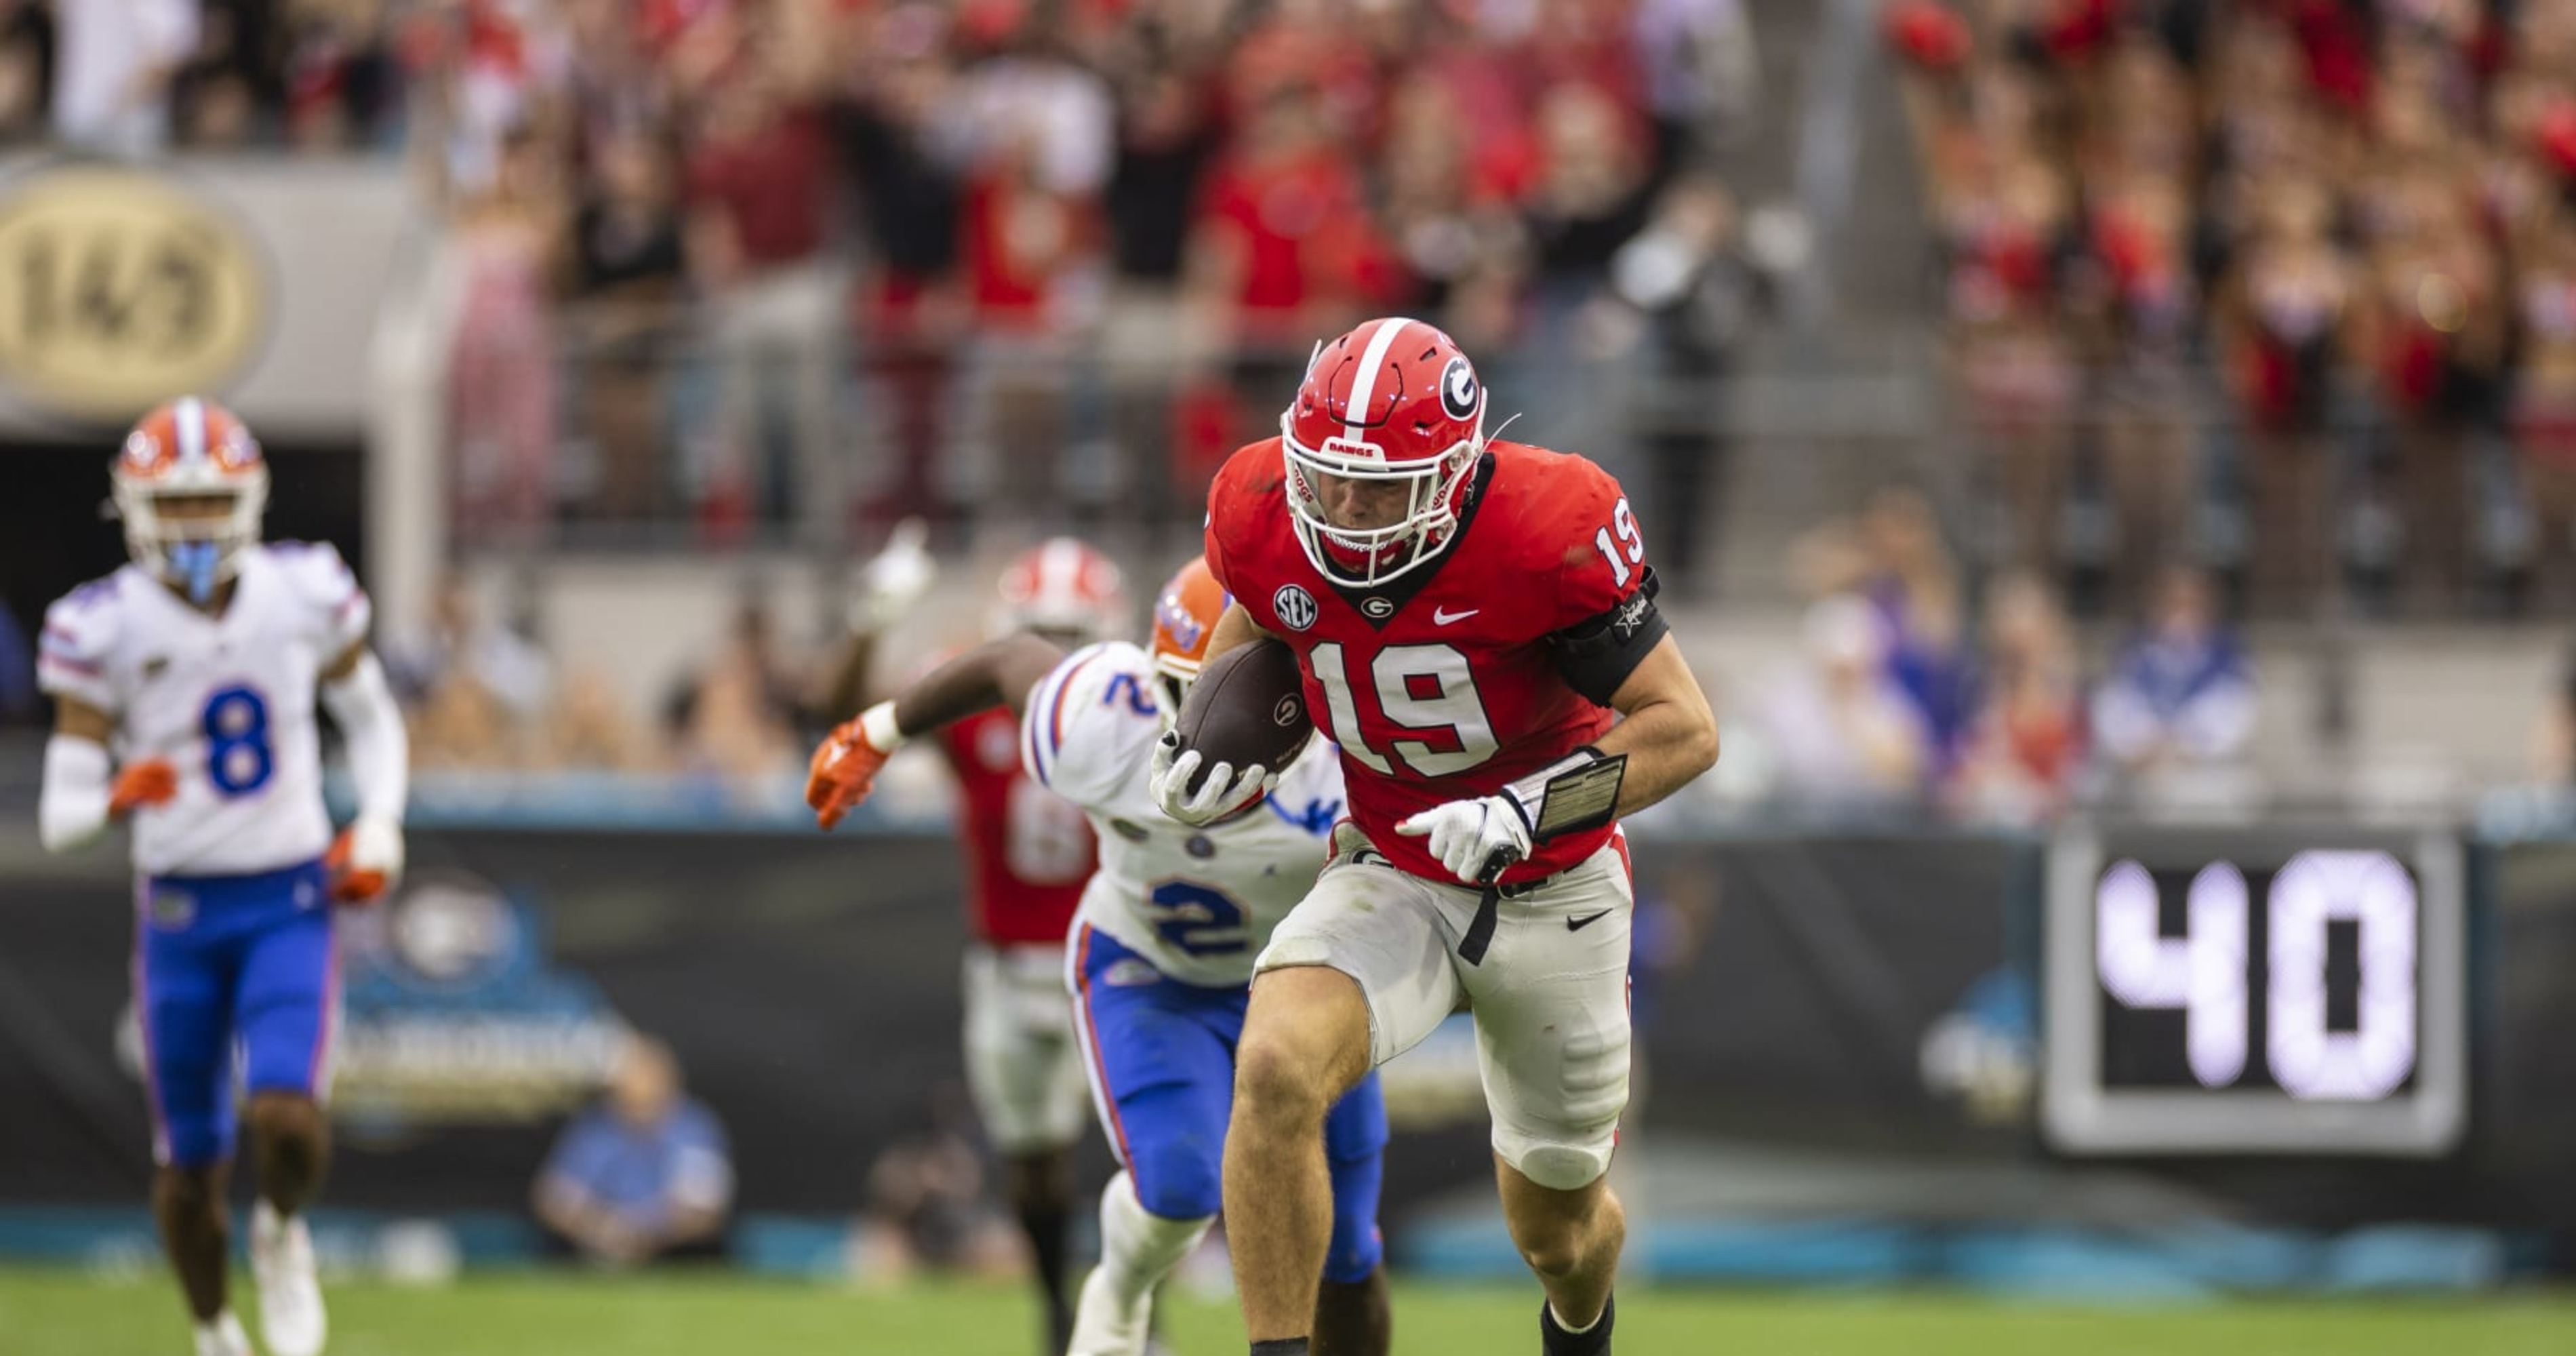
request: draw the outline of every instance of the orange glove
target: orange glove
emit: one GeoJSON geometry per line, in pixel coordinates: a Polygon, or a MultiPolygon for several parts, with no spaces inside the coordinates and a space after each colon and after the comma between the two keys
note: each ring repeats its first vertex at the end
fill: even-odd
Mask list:
{"type": "Polygon", "coordinates": [[[855,719],[841,724],[817,747],[811,759],[805,799],[816,815],[819,828],[831,830],[872,792],[874,777],[886,762],[890,752],[878,749],[863,730],[861,720],[855,719]]]}
{"type": "Polygon", "coordinates": [[[178,791],[175,769],[166,759],[150,758],[129,764],[122,768],[112,786],[108,812],[112,819],[121,819],[140,807],[161,805],[173,799],[178,791]]]}
{"type": "Polygon", "coordinates": [[[360,818],[337,834],[324,859],[332,900],[343,905],[370,905],[385,895],[402,870],[403,847],[400,829],[391,823],[360,818]]]}

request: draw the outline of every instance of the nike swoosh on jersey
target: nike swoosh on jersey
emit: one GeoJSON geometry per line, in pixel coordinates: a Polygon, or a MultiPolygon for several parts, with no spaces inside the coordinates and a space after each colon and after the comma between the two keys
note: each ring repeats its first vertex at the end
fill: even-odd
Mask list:
{"type": "Polygon", "coordinates": [[[1481,608],[1473,609],[1452,613],[1442,608],[1435,608],[1433,619],[1436,625],[1449,625],[1476,615],[1481,612],[1481,608]]]}
{"type": "Polygon", "coordinates": [[[1578,918],[1567,918],[1567,926],[1570,931],[1577,931],[1606,916],[1614,910],[1606,909],[1578,918]]]}

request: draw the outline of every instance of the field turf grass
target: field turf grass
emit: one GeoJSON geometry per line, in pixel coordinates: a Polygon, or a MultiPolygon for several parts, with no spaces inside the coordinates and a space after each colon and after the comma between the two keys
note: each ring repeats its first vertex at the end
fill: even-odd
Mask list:
{"type": "MultiPolygon", "coordinates": [[[[1773,1293],[1643,1288],[1623,1297],[1616,1347],[1621,1356],[2447,1356],[2569,1356],[2576,1351],[2576,1296],[2558,1294],[2443,1301],[2302,1301],[2104,1309],[1987,1300],[1933,1293],[1773,1293]]],[[[1035,1356],[1033,1309],[1015,1288],[960,1284],[872,1290],[696,1275],[617,1279],[539,1274],[420,1289],[351,1282],[330,1286],[335,1356],[1035,1356]]],[[[158,1275],[108,1280],[69,1271],[0,1269],[0,1354],[7,1356],[187,1356],[189,1346],[175,1290],[158,1275]]],[[[1458,1288],[1400,1285],[1396,1300],[1398,1356],[1518,1356],[1536,1352],[1534,1290],[1458,1288]]],[[[1174,1297],[1166,1306],[1165,1337],[1176,1356],[1238,1356],[1245,1348],[1227,1302],[1174,1297]]],[[[246,1282],[238,1282],[236,1304],[251,1308],[246,1282]]]]}

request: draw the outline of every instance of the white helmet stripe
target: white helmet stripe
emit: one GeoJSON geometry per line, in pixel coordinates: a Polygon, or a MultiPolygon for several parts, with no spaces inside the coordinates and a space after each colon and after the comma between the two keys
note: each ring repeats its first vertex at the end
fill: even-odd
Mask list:
{"type": "Polygon", "coordinates": [[[207,425],[204,403],[194,396],[178,400],[173,408],[173,422],[178,446],[176,450],[178,463],[191,465],[203,462],[207,456],[207,425]]]}
{"type": "Polygon", "coordinates": [[[1040,552],[1037,564],[1034,599],[1041,606],[1076,600],[1080,597],[1079,584],[1084,558],[1083,547],[1072,541],[1058,537],[1045,543],[1040,552]]]}
{"type": "Polygon", "coordinates": [[[1364,350],[1346,410],[1345,431],[1347,438],[1366,442],[1366,418],[1374,399],[1376,382],[1387,361],[1387,354],[1402,331],[1416,322],[1404,317],[1392,317],[1380,323],[1372,334],[1364,350]]]}

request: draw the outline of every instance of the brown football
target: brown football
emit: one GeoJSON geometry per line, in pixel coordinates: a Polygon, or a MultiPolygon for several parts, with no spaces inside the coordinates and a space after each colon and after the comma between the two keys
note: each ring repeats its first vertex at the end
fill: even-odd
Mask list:
{"type": "Polygon", "coordinates": [[[1304,746],[1315,727],[1307,706],[1295,652],[1284,642],[1265,637],[1224,653],[1207,665],[1189,691],[1175,724],[1184,747],[1200,751],[1203,769],[1223,761],[1237,770],[1257,762],[1273,773],[1281,771],[1304,746]]]}

